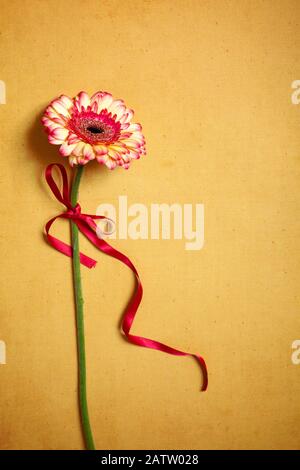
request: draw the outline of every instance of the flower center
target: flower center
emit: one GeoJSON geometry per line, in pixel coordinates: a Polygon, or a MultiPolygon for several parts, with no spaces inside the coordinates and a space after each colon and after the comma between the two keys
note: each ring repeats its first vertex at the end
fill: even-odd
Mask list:
{"type": "Polygon", "coordinates": [[[91,132],[93,134],[100,134],[104,132],[104,129],[92,126],[88,126],[90,127],[87,127],[87,131],[91,132]]]}
{"type": "Polygon", "coordinates": [[[114,117],[105,109],[99,114],[89,110],[78,112],[80,111],[75,111],[68,123],[68,127],[82,140],[91,144],[109,144],[117,141],[120,135],[121,126],[120,122],[116,121],[114,117]]]}

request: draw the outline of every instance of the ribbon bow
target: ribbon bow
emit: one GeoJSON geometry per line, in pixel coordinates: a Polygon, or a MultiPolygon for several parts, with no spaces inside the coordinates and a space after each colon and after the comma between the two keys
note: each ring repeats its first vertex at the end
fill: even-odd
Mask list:
{"type": "MultiPolygon", "coordinates": [[[[195,358],[200,365],[203,376],[202,391],[206,391],[208,384],[208,376],[206,364],[204,360],[200,355],[188,353],[177,350],[157,341],[130,334],[130,330],[132,326],[136,313],[142,299],[143,291],[142,285],[137,270],[129,258],[111,246],[105,241],[97,236],[96,230],[97,226],[95,220],[104,219],[111,220],[106,217],[82,213],[80,205],[77,203],[75,207],[72,206],[70,198],[70,192],[67,173],[63,165],[59,164],[51,164],[46,167],[45,176],[46,180],[52,192],[58,201],[65,205],[67,210],[59,215],[49,220],[45,226],[46,237],[50,245],[62,253],[67,256],[72,257],[72,247],[51,235],[49,232],[52,225],[56,219],[61,218],[70,219],[76,224],[78,228],[91,242],[95,246],[104,253],[117,259],[130,268],[136,278],[136,289],[128,306],[124,314],[122,322],[122,330],[128,341],[139,346],[159,350],[177,356],[190,356],[195,358]],[[59,169],[62,180],[62,193],[59,189],[52,176],[52,170],[55,166],[59,169]]],[[[97,261],[80,252],[80,263],[89,268],[95,267],[97,261]]]]}

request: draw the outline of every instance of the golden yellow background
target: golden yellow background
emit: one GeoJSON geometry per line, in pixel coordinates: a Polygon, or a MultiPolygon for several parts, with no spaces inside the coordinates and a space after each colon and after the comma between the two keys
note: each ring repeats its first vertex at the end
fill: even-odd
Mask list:
{"type": "MultiPolygon", "coordinates": [[[[128,195],[128,203],[205,203],[205,247],[199,251],[185,251],[183,241],[117,240],[112,244],[129,256],[138,267],[146,291],[132,331],[184,350],[201,353],[207,360],[210,376],[209,392],[200,393],[200,372],[193,359],[175,357],[130,345],[123,340],[117,325],[134,286],[131,272],[118,262],[101,254],[81,236],[81,248],[99,261],[96,270],[82,269],[84,286],[90,413],[98,449],[300,449],[300,366],[291,364],[292,342],[300,337],[299,277],[299,212],[300,106],[291,104],[292,82],[300,77],[300,5],[298,0],[137,0],[125,1],[69,0],[1,0],[1,60],[0,77],[7,85],[7,104],[0,106],[1,180],[1,298],[0,339],[7,343],[7,364],[0,366],[0,449],[82,449],[77,407],[76,384],[76,352],[71,267],[70,261],[50,248],[42,238],[43,223],[63,209],[47,189],[42,172],[49,162],[62,161],[57,147],[49,145],[38,120],[49,100],[62,93],[73,96],[83,89],[90,93],[100,90],[110,91],[136,110],[136,120],[142,123],[149,153],[126,172],[120,169],[113,172],[89,163],[82,183],[80,200],[85,211],[94,212],[101,202],[117,203],[119,194],[128,195]]],[[[67,221],[57,224],[56,234],[67,240],[69,232],[67,221]]]]}

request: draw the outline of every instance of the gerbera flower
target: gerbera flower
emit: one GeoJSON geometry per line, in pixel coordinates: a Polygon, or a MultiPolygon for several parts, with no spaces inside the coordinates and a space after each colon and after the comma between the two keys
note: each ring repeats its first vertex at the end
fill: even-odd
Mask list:
{"type": "Polygon", "coordinates": [[[60,145],[60,152],[62,156],[69,157],[69,162],[71,166],[75,164],[84,165],[94,159],[112,169],[118,166],[128,169],[132,160],[139,159],[141,155],[145,155],[145,139],[141,132],[142,128],[140,124],[131,122],[134,112],[125,105],[123,100],[115,100],[109,92],[97,92],[90,98],[86,92],[81,92],[73,99],[63,95],[52,101],[45,111],[42,121],[48,134],[50,144],[60,145]]]}

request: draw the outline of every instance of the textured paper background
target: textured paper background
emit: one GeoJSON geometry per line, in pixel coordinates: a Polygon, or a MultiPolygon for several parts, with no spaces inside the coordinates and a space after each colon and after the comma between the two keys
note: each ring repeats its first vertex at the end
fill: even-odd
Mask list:
{"type": "MultiPolygon", "coordinates": [[[[129,203],[205,203],[205,248],[197,252],[185,252],[182,241],[114,241],[115,246],[127,253],[137,265],[145,287],[145,297],[132,332],[152,337],[184,350],[204,354],[210,371],[210,391],[201,395],[199,369],[192,359],[178,358],[126,344],[118,332],[118,322],[134,285],[130,271],[81,240],[86,252],[99,260],[96,270],[83,269],[87,342],[90,412],[98,448],[123,449],[246,449],[250,448],[295,449],[300,447],[299,418],[300,368],[291,363],[291,343],[300,336],[299,279],[299,209],[300,107],[291,103],[291,82],[300,78],[299,47],[300,6],[298,0],[224,0],[74,1],[1,0],[1,77],[7,85],[7,105],[0,105],[1,181],[1,299],[0,338],[7,344],[7,364],[0,366],[0,448],[5,449],[82,449],[76,401],[76,374],[74,316],[70,261],[47,246],[42,237],[43,223],[62,209],[50,194],[42,178],[47,163],[61,160],[56,147],[49,145],[38,121],[46,103],[61,92],[72,96],[82,89],[92,93],[99,89],[111,91],[116,97],[121,97],[136,110],[136,119],[143,124],[148,146],[148,156],[135,163],[129,171],[110,172],[90,163],[81,187],[81,202],[85,210],[93,212],[101,202],[117,202],[118,194],[127,194],[129,203]]],[[[57,225],[56,233],[68,239],[68,223],[57,225]]]]}

